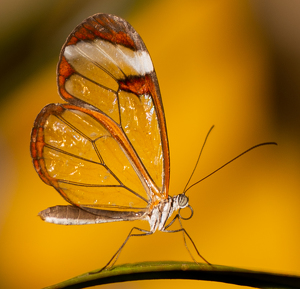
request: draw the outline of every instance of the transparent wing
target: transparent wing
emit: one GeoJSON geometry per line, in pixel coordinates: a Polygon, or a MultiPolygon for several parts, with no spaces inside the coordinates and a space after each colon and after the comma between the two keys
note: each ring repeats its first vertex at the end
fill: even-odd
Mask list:
{"type": "Polygon", "coordinates": [[[156,187],[164,196],[168,196],[169,178],[169,152],[166,126],[163,107],[156,75],[148,52],[141,38],[129,23],[116,16],[104,14],[96,14],[77,26],[67,39],[62,49],[58,66],[58,83],[59,91],[63,99],[78,106],[90,105],[92,110],[100,110],[121,126],[152,180],[152,185],[156,187]]]}
{"type": "Polygon", "coordinates": [[[32,135],[32,145],[31,149],[35,167],[41,178],[48,184],[54,186],[67,201],[76,205],[96,208],[101,207],[118,209],[138,209],[145,208],[148,203],[148,197],[141,181],[128,159],[117,142],[106,128],[91,116],[74,106],[65,107],[59,104],[50,104],[41,111],[36,120],[32,135]]]}
{"type": "Polygon", "coordinates": [[[156,77],[150,57],[141,39],[134,29],[124,20],[112,15],[98,14],[87,19],[71,33],[62,49],[58,66],[58,85],[60,94],[69,104],[52,104],[45,107],[37,117],[32,133],[31,152],[36,170],[44,182],[55,187],[66,200],[74,205],[95,208],[101,207],[116,210],[139,210],[148,206],[155,194],[159,199],[168,197],[169,175],[169,150],[163,108],[156,77]]]}

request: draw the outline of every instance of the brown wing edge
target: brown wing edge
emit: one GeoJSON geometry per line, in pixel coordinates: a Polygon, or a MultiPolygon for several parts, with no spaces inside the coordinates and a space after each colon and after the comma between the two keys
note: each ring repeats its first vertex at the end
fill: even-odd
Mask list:
{"type": "Polygon", "coordinates": [[[62,190],[60,189],[56,180],[49,175],[45,166],[43,155],[43,149],[45,145],[43,132],[45,123],[49,116],[49,115],[53,115],[61,113],[64,109],[60,104],[56,104],[52,103],[53,104],[49,104],[42,109],[36,118],[32,129],[30,146],[31,156],[33,160],[33,164],[35,169],[42,181],[49,185],[54,187],[67,202],[72,203],[62,190]]]}

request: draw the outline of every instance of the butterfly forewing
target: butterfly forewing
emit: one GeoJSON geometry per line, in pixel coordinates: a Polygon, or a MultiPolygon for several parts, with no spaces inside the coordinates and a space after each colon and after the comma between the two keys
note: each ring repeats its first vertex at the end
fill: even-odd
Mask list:
{"type": "Polygon", "coordinates": [[[115,210],[136,210],[146,208],[150,203],[154,193],[165,199],[168,195],[169,173],[169,155],[166,129],[163,109],[156,77],[150,57],[141,39],[134,29],[125,21],[115,16],[98,14],[87,19],[72,32],[63,47],[58,65],[58,83],[60,95],[71,105],[52,104],[45,107],[37,117],[32,134],[31,150],[36,170],[44,182],[55,187],[67,201],[75,205],[96,208],[107,208],[115,210]]]}
{"type": "Polygon", "coordinates": [[[122,126],[137,154],[142,161],[154,183],[162,192],[167,190],[162,188],[164,179],[168,185],[169,171],[169,158],[164,115],[157,82],[151,59],[141,38],[127,22],[117,17],[99,14],[89,18],[76,28],[69,36],[61,52],[61,60],[58,66],[58,81],[62,97],[71,102],[82,101],[91,104],[105,113],[122,126]],[[147,145],[142,145],[146,139],[147,145]],[[131,93],[125,94],[124,90],[131,93]]]}

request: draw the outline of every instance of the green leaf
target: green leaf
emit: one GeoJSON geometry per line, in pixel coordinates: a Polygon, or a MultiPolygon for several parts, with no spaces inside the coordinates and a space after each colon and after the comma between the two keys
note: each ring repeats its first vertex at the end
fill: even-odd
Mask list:
{"type": "Polygon", "coordinates": [[[230,267],[218,265],[199,264],[187,262],[160,261],[162,262],[144,262],[140,263],[119,265],[109,269],[106,269],[99,273],[94,273],[98,271],[89,272],[65,281],[58,284],[47,287],[44,289],[65,288],[84,288],[97,285],[140,280],[167,279],[178,279],[201,280],[220,282],[259,288],[300,288],[300,276],[287,275],[242,269],[234,267],[230,267]]]}

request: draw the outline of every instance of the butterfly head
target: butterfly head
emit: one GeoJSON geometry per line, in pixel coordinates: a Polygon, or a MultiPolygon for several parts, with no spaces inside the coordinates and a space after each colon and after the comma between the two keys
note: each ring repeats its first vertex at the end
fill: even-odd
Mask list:
{"type": "Polygon", "coordinates": [[[189,199],[185,194],[181,194],[177,196],[178,198],[178,204],[180,209],[187,207],[189,203],[189,199]]]}

